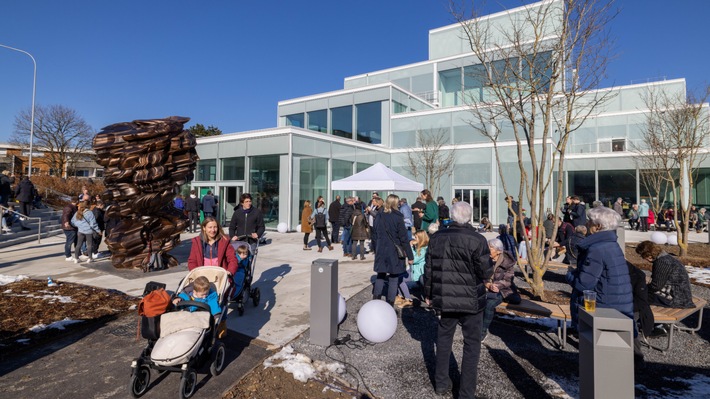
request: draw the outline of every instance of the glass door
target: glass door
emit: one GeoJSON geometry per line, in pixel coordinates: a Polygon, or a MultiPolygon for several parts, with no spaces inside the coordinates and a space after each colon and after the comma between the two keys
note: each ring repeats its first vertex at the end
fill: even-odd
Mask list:
{"type": "Polygon", "coordinates": [[[479,223],[482,217],[490,217],[489,198],[489,188],[454,188],[454,197],[459,201],[463,201],[469,203],[472,207],[472,223],[479,223]]]}
{"type": "Polygon", "coordinates": [[[224,226],[229,224],[235,207],[239,204],[240,197],[244,190],[242,185],[237,185],[235,186],[226,186],[220,187],[220,201],[219,205],[221,210],[220,215],[220,223],[224,226]]]}

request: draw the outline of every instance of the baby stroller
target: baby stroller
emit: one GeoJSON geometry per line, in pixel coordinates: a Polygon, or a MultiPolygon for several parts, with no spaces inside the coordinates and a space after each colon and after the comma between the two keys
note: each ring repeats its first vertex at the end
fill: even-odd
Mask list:
{"type": "Polygon", "coordinates": [[[242,245],[245,245],[249,248],[250,254],[249,266],[245,268],[245,273],[242,286],[240,287],[235,287],[234,294],[230,297],[230,301],[237,304],[238,315],[243,316],[245,305],[250,297],[254,307],[258,306],[260,301],[260,289],[257,287],[252,288],[251,286],[253,279],[258,252],[260,243],[262,243],[264,239],[265,233],[252,244],[248,243],[245,236],[239,236],[237,241],[232,241],[231,244],[235,250],[242,245]]]}
{"type": "Polygon", "coordinates": [[[143,395],[148,389],[150,381],[150,370],[156,370],[160,372],[182,372],[179,391],[180,398],[189,398],[194,394],[197,383],[196,370],[201,368],[209,361],[209,371],[214,376],[219,375],[224,367],[226,350],[224,343],[218,340],[218,325],[227,315],[227,298],[230,287],[229,274],[224,268],[213,266],[202,266],[192,270],[180,283],[176,293],[189,292],[195,279],[200,276],[204,276],[211,282],[212,288],[217,292],[221,313],[213,316],[207,303],[193,301],[180,301],[172,310],[161,315],[155,331],[142,330],[143,336],[149,340],[141,355],[132,362],[129,390],[132,397],[137,398],[143,395]]]}

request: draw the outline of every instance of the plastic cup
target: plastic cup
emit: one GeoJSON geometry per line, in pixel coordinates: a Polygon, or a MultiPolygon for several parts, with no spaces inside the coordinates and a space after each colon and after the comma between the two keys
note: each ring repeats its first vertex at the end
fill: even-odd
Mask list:
{"type": "Polygon", "coordinates": [[[584,300],[584,306],[586,311],[590,312],[594,312],[596,308],[596,291],[586,290],[584,292],[583,290],[584,300]]]}

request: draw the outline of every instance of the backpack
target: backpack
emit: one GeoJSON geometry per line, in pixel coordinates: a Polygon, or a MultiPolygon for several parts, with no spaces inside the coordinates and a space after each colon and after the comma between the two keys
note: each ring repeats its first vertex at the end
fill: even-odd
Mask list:
{"type": "Polygon", "coordinates": [[[315,220],[314,226],[317,228],[326,228],[327,226],[326,221],[325,212],[320,212],[316,211],[315,220]]]}
{"type": "Polygon", "coordinates": [[[162,288],[158,288],[145,295],[138,306],[138,313],[140,316],[153,317],[158,316],[166,312],[171,302],[171,296],[162,288]]]}

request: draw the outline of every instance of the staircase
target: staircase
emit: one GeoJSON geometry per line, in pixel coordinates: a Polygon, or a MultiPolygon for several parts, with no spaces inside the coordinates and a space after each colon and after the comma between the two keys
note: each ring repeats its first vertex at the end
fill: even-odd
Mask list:
{"type": "Polygon", "coordinates": [[[38,240],[38,231],[40,224],[39,220],[33,218],[41,218],[41,238],[44,238],[55,235],[62,234],[61,223],[62,210],[57,211],[51,208],[36,209],[31,212],[31,219],[24,222],[25,226],[30,230],[23,230],[19,222],[15,223],[11,227],[11,232],[6,232],[2,231],[0,235],[0,248],[3,248],[18,244],[30,242],[38,240]]]}

